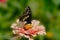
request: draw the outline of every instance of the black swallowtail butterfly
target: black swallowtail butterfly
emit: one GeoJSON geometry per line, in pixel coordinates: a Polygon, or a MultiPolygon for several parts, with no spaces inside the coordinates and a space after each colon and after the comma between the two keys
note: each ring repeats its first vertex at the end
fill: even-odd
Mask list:
{"type": "Polygon", "coordinates": [[[19,20],[22,21],[26,21],[27,23],[25,24],[31,24],[31,20],[32,16],[30,7],[28,7],[30,6],[26,7],[24,11],[22,16],[19,17],[19,20]]]}

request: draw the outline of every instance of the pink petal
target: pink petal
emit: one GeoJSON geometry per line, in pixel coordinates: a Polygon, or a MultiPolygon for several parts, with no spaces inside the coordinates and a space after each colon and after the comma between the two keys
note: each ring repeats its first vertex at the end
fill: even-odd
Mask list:
{"type": "Polygon", "coordinates": [[[28,30],[29,34],[36,34],[36,30],[30,29],[28,30]]]}
{"type": "Polygon", "coordinates": [[[42,31],[41,31],[37,33],[41,35],[46,35],[46,32],[42,31]]]}
{"type": "Polygon", "coordinates": [[[21,33],[25,33],[25,30],[23,28],[19,28],[19,32],[21,33]]]}
{"type": "Polygon", "coordinates": [[[36,26],[39,25],[40,21],[36,20],[32,20],[32,24],[34,28],[36,26]]]}
{"type": "Polygon", "coordinates": [[[40,31],[45,31],[45,27],[41,26],[37,26],[36,29],[40,31]]]}

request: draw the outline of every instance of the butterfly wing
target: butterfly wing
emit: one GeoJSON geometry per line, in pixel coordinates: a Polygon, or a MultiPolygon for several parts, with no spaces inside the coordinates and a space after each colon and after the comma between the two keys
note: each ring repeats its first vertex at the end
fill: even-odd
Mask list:
{"type": "Polygon", "coordinates": [[[27,7],[26,7],[23,13],[23,15],[18,19],[21,21],[26,21],[27,23],[31,23],[31,17],[32,19],[31,10],[29,6],[27,7]]]}

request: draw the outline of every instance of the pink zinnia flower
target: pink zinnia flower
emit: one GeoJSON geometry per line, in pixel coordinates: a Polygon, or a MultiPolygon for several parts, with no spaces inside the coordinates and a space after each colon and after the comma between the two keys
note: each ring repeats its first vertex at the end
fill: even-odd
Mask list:
{"type": "Polygon", "coordinates": [[[46,34],[45,29],[46,28],[42,25],[38,25],[41,23],[37,20],[32,20],[31,22],[33,27],[30,29],[26,30],[22,27],[24,26],[26,22],[19,22],[19,18],[17,21],[17,22],[12,24],[11,28],[13,28],[13,32],[14,34],[18,34],[19,36],[23,36],[27,38],[29,38],[29,40],[34,40],[30,37],[33,36],[33,37],[37,36],[37,34],[41,35],[45,35],[46,34]]]}

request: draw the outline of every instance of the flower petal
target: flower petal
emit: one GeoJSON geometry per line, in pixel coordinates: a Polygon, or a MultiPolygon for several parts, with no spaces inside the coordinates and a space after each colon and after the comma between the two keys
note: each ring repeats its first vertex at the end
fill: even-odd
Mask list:
{"type": "Polygon", "coordinates": [[[23,35],[25,36],[23,37],[30,38],[30,36],[28,35],[23,35]]]}
{"type": "Polygon", "coordinates": [[[42,31],[41,31],[37,33],[41,35],[46,35],[46,32],[42,31]]]}
{"type": "Polygon", "coordinates": [[[40,31],[45,31],[45,28],[42,24],[41,26],[37,26],[36,29],[40,31]]]}
{"type": "Polygon", "coordinates": [[[19,23],[19,19],[17,19],[16,22],[19,23]]]}
{"type": "Polygon", "coordinates": [[[36,34],[36,30],[30,29],[28,31],[30,35],[32,34],[36,34]]]}
{"type": "Polygon", "coordinates": [[[35,27],[38,25],[39,25],[40,22],[37,20],[33,20],[31,21],[34,28],[35,27]]]}
{"type": "Polygon", "coordinates": [[[35,37],[38,35],[35,34],[31,36],[35,37]]]}
{"type": "Polygon", "coordinates": [[[24,34],[23,33],[19,33],[20,36],[24,36],[24,34]]]}
{"type": "Polygon", "coordinates": [[[15,30],[11,31],[15,34],[16,34],[16,31],[15,30]]]}
{"type": "Polygon", "coordinates": [[[11,27],[12,28],[14,28],[18,25],[15,23],[13,23],[11,27]]]}
{"type": "Polygon", "coordinates": [[[29,40],[33,40],[33,38],[29,38],[29,40]]]}

